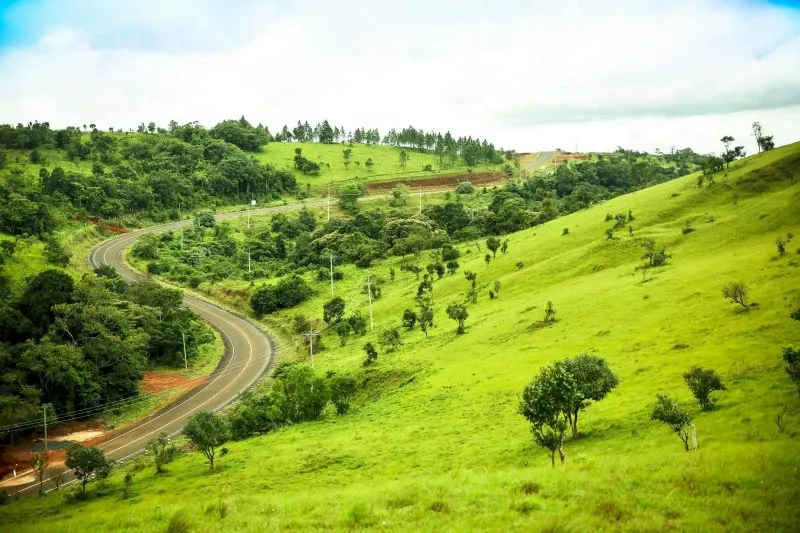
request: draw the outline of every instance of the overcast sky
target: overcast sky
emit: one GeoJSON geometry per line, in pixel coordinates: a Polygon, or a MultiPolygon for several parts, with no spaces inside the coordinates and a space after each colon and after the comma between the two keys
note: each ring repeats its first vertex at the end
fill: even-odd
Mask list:
{"type": "Polygon", "coordinates": [[[121,0],[0,0],[0,122],[48,121],[56,127],[87,124],[127,129],[141,122],[198,121],[209,126],[225,118],[244,116],[273,130],[303,120],[355,127],[400,128],[407,125],[487,138],[499,146],[524,151],[547,149],[611,150],[618,146],[648,150],[690,146],[701,151],[719,151],[719,138],[728,133],[754,151],[749,124],[758,119],[779,145],[800,140],[800,2],[749,0],[597,1],[379,1],[121,0]]]}

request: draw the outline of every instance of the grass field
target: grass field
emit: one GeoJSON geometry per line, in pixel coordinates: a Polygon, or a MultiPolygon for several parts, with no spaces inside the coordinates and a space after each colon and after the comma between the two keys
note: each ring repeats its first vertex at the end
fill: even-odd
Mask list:
{"type": "MultiPolygon", "coordinates": [[[[310,184],[313,191],[319,192],[321,188],[347,181],[356,181],[364,183],[372,181],[387,181],[401,177],[408,178],[428,178],[443,175],[467,173],[467,166],[441,168],[435,154],[406,150],[409,158],[404,169],[400,164],[399,154],[401,149],[390,146],[353,144],[349,168],[345,168],[342,152],[350,146],[343,144],[292,143],[270,143],[264,147],[263,152],[253,154],[261,162],[271,164],[278,168],[287,168],[293,170],[299,184],[303,186],[310,184]],[[322,170],[318,176],[310,176],[294,169],[295,148],[300,148],[304,157],[319,164],[322,170]],[[371,171],[364,165],[369,158],[374,164],[371,171]],[[426,165],[431,165],[433,172],[422,171],[426,165]]],[[[503,165],[487,165],[479,164],[474,170],[500,170],[503,165]]]]}
{"type": "MultiPolygon", "coordinates": [[[[230,453],[210,475],[199,453],[190,453],[170,465],[168,475],[155,477],[150,466],[135,473],[131,498],[122,500],[120,471],[88,502],[67,505],[59,494],[16,503],[0,509],[3,529],[16,531],[165,530],[171,522],[174,531],[348,530],[368,527],[400,531],[585,531],[590,530],[793,531],[800,522],[799,398],[781,365],[780,346],[800,341],[800,325],[787,315],[800,304],[798,239],[791,242],[785,257],[776,255],[775,237],[800,232],[800,142],[736,163],[710,187],[697,188],[694,175],[621,197],[509,237],[509,249],[487,265],[474,244],[462,246],[461,271],[434,283],[435,328],[428,339],[417,329],[403,333],[403,346],[393,354],[381,353],[376,366],[362,370],[364,339],[353,339],[341,349],[333,335],[325,339],[328,349],[314,358],[317,370],[357,371],[370,391],[350,415],[289,427],[269,435],[229,444],[230,453]],[[520,391],[542,365],[583,352],[602,354],[622,381],[617,389],[582,415],[580,438],[566,441],[567,464],[552,468],[544,451],[534,445],[526,421],[516,413],[520,391]],[[669,428],[649,421],[648,410],[658,392],[671,394],[694,413],[700,448],[688,454],[669,428]],[[728,387],[714,412],[700,412],[681,376],[694,365],[717,369],[728,387]],[[479,302],[470,306],[466,334],[458,337],[444,310],[449,302],[462,301],[468,289],[463,270],[478,272],[479,302]],[[642,238],[655,238],[672,256],[666,266],[649,272],[647,282],[638,270],[642,238]],[[758,306],[740,310],[721,296],[723,283],[744,280],[758,306]],[[625,229],[606,240],[606,213],[634,213],[634,237],[625,229]],[[537,328],[548,300],[558,311],[556,324],[537,328]],[[499,299],[489,300],[487,290],[496,279],[503,283],[499,299]],[[786,409],[784,433],[774,419],[786,409]],[[695,231],[681,232],[688,220],[695,231]]],[[[400,271],[375,305],[376,332],[399,324],[402,310],[412,308],[417,280],[400,271]]],[[[366,272],[344,266],[345,279],[335,287],[351,310],[367,308],[361,285],[366,272]]],[[[270,322],[285,322],[297,311],[320,317],[329,288],[322,282],[315,297],[296,309],[271,317],[270,322]]],[[[388,259],[370,271],[389,280],[388,269],[401,261],[388,259]]],[[[283,357],[304,357],[302,351],[284,347],[283,357]]]]}

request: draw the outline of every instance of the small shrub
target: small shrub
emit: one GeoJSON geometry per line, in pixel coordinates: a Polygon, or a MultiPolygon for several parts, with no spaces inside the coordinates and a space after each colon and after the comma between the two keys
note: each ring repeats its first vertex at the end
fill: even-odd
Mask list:
{"type": "Polygon", "coordinates": [[[698,367],[697,366],[683,376],[690,390],[700,405],[702,410],[707,411],[712,410],[718,399],[710,397],[712,392],[719,391],[724,391],[726,388],[717,372],[712,369],[706,370],[698,367]]]}
{"type": "Polygon", "coordinates": [[[405,309],[401,321],[402,321],[402,325],[408,329],[412,329],[415,325],[417,321],[417,316],[414,311],[409,309],[405,309]]]}
{"type": "Polygon", "coordinates": [[[364,505],[359,503],[352,506],[347,513],[346,520],[347,525],[352,529],[365,527],[369,527],[377,523],[377,520],[372,512],[364,505]]]}
{"type": "Polygon", "coordinates": [[[692,226],[691,221],[687,220],[684,225],[682,229],[682,233],[685,235],[690,233],[694,231],[694,229],[692,226]]]}
{"type": "Polygon", "coordinates": [[[614,220],[614,216],[612,214],[608,213],[607,213],[605,217],[605,222],[608,222],[614,220]]]}
{"type": "Polygon", "coordinates": [[[398,328],[388,328],[381,332],[379,336],[379,343],[385,352],[393,352],[403,344],[400,335],[398,328]]]}
{"type": "Polygon", "coordinates": [[[7,491],[5,490],[0,490],[0,506],[7,504],[9,500],[9,496],[7,491]]]}
{"type": "Polygon", "coordinates": [[[187,513],[182,509],[175,512],[170,519],[167,528],[167,533],[189,533],[192,529],[192,523],[187,513]]]}
{"type": "Polygon", "coordinates": [[[431,503],[428,510],[438,513],[448,512],[449,508],[448,503],[438,500],[431,503]]]}
{"type": "Polygon", "coordinates": [[[692,427],[692,416],[688,411],[684,409],[674,400],[667,395],[657,394],[657,403],[652,407],[650,415],[651,420],[661,422],[669,426],[679,437],[684,444],[686,452],[690,450],[689,443],[692,427]]]}
{"type": "Polygon", "coordinates": [[[786,241],[783,237],[778,237],[775,242],[777,249],[778,255],[781,256],[785,255],[786,251],[786,241]]]}
{"type": "Polygon", "coordinates": [[[469,182],[463,182],[458,184],[455,191],[458,194],[471,194],[475,192],[475,188],[473,184],[469,182]]]}
{"type": "Polygon", "coordinates": [[[800,349],[793,345],[782,347],[783,352],[782,357],[785,364],[785,370],[795,385],[799,396],[800,396],[800,349]]]}
{"type": "Polygon", "coordinates": [[[613,240],[614,238],[614,236],[613,229],[609,228],[605,230],[605,232],[607,240],[613,240]]]}
{"type": "Polygon", "coordinates": [[[565,227],[562,231],[562,236],[565,236],[569,234],[569,228],[565,227]]]}
{"type": "Polygon", "coordinates": [[[518,261],[515,266],[519,270],[523,269],[525,265],[524,264],[522,261],[518,261]]]}
{"type": "Polygon", "coordinates": [[[371,342],[367,342],[363,348],[366,354],[366,357],[363,363],[363,366],[368,366],[372,364],[376,361],[378,357],[378,353],[374,346],[371,342]]]}
{"type": "Polygon", "coordinates": [[[724,286],[722,289],[723,296],[732,302],[741,305],[744,309],[749,309],[748,298],[749,289],[744,282],[739,281],[737,282],[731,282],[724,286]]]}
{"type": "Polygon", "coordinates": [[[546,306],[544,320],[543,318],[543,323],[546,324],[555,323],[556,311],[553,305],[552,301],[548,301],[546,306]]]}

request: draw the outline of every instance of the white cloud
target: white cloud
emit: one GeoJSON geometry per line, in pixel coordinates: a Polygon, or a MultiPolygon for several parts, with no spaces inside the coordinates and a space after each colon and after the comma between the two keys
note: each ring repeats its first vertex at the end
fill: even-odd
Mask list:
{"type": "Polygon", "coordinates": [[[198,120],[207,125],[239,114],[274,128],[301,120],[316,121],[326,118],[337,125],[388,128],[409,125],[485,137],[500,145],[526,151],[552,148],[602,150],[620,145],[647,150],[689,145],[701,150],[718,150],[718,138],[729,133],[745,141],[751,121],[760,119],[779,144],[796,140],[800,115],[800,20],[795,12],[761,4],[714,1],[658,3],[624,1],[599,4],[572,2],[525,2],[490,5],[480,2],[409,2],[383,7],[357,1],[342,5],[307,1],[286,9],[257,3],[237,4],[147,1],[91,10],[49,0],[37,8],[46,31],[34,45],[4,50],[0,56],[0,122],[48,120],[55,125],[94,123],[102,126],[133,127],[141,121],[198,120]]]}

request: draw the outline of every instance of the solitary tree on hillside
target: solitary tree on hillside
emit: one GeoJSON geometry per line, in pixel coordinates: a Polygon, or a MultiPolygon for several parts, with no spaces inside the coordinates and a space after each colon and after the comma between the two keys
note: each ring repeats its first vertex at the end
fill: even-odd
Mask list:
{"type": "Polygon", "coordinates": [[[87,447],[77,444],[70,444],[67,449],[65,465],[74,471],[75,476],[81,481],[81,493],[85,495],[85,487],[91,477],[95,476],[99,479],[105,479],[111,471],[111,463],[107,461],[102,451],[96,448],[87,447]]]}
{"type": "Polygon", "coordinates": [[[209,412],[199,412],[189,418],[183,430],[184,435],[205,455],[209,462],[210,471],[214,469],[214,461],[217,448],[223,445],[229,438],[229,429],[227,424],[217,413],[209,412]]]}
{"type": "Polygon", "coordinates": [[[768,151],[774,149],[774,143],[772,135],[764,135],[762,125],[758,122],[754,122],[752,125],[753,135],[757,143],[759,152],[764,151],[768,151]]]}
{"type": "Polygon", "coordinates": [[[371,342],[367,342],[363,347],[366,354],[366,357],[363,363],[363,366],[368,366],[377,361],[378,353],[374,346],[371,342]]]}
{"type": "Polygon", "coordinates": [[[562,465],[565,459],[563,444],[567,428],[566,407],[565,399],[575,397],[577,387],[573,377],[567,370],[564,365],[552,365],[543,368],[530,384],[525,387],[519,407],[518,412],[530,422],[535,443],[549,451],[552,466],[555,466],[555,452],[559,453],[562,465]]]}
{"type": "Polygon", "coordinates": [[[400,165],[404,170],[406,167],[407,162],[409,158],[409,157],[408,153],[403,149],[399,152],[399,157],[400,165]]]}
{"type": "Polygon", "coordinates": [[[465,332],[465,322],[469,315],[468,311],[464,305],[455,303],[448,306],[446,310],[448,316],[452,319],[458,323],[457,332],[456,332],[459,336],[465,332]]]}
{"type": "Polygon", "coordinates": [[[710,397],[712,392],[727,390],[721,378],[714,369],[705,370],[697,366],[683,376],[689,388],[700,405],[702,410],[707,411],[712,410],[718,399],[710,397]]]}
{"type": "Polygon", "coordinates": [[[573,378],[576,385],[574,392],[565,402],[566,415],[571,427],[573,437],[578,437],[578,419],[579,411],[584,410],[593,401],[600,401],[619,384],[619,378],[611,371],[605,359],[597,355],[581,354],[571,359],[566,359],[563,363],[566,369],[573,378]]]}
{"type": "Polygon", "coordinates": [[[499,249],[501,245],[501,241],[497,237],[491,236],[486,241],[486,245],[488,249],[492,252],[492,258],[496,257],[496,253],[498,249],[499,249]]]}
{"type": "Polygon", "coordinates": [[[342,152],[344,163],[346,169],[350,167],[349,166],[352,154],[352,150],[351,148],[347,148],[342,151],[342,152]]]}
{"type": "Polygon", "coordinates": [[[427,338],[429,329],[434,328],[434,311],[430,295],[427,295],[417,298],[417,303],[419,308],[419,312],[417,315],[417,320],[421,330],[422,330],[427,338]]]}
{"type": "Polygon", "coordinates": [[[783,360],[785,363],[785,370],[795,385],[799,396],[800,396],[800,349],[793,345],[782,347],[783,355],[783,360]]]}
{"type": "Polygon", "coordinates": [[[725,150],[723,154],[723,159],[726,164],[726,168],[729,169],[729,164],[738,158],[746,156],[743,146],[736,146],[732,148],[731,146],[735,139],[731,136],[727,136],[722,137],[721,142],[724,144],[725,150]]]}
{"type": "Polygon", "coordinates": [[[745,283],[740,281],[730,282],[723,287],[722,290],[723,296],[728,299],[733,303],[736,303],[749,310],[748,297],[749,290],[745,283]]]}
{"type": "Polygon", "coordinates": [[[323,305],[323,319],[326,324],[332,324],[339,321],[344,316],[345,306],[345,302],[343,298],[339,297],[335,297],[323,305]]]}
{"type": "Polygon", "coordinates": [[[679,437],[684,444],[686,451],[690,451],[689,440],[693,435],[694,429],[692,422],[693,417],[688,411],[684,409],[674,400],[667,395],[657,394],[657,403],[652,407],[650,416],[651,420],[661,422],[669,426],[679,437]]]}

